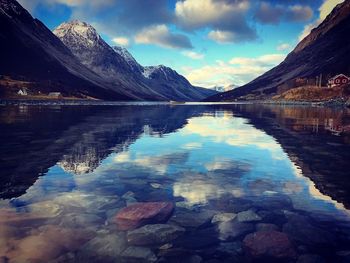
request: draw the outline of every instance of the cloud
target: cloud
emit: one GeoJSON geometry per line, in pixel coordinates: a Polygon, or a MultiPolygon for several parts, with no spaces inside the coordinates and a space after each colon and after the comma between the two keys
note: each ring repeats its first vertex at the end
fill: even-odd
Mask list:
{"type": "Polygon", "coordinates": [[[291,45],[287,43],[283,43],[279,44],[276,48],[277,51],[286,51],[291,49],[291,45]]]}
{"type": "Polygon", "coordinates": [[[306,25],[305,26],[302,32],[299,36],[299,41],[303,40],[306,36],[310,34],[311,30],[315,28],[323,22],[323,21],[334,8],[337,5],[345,1],[343,0],[324,0],[322,4],[319,9],[319,18],[311,23],[306,25]]]}
{"type": "Polygon", "coordinates": [[[116,37],[112,39],[113,42],[118,45],[125,46],[129,46],[130,42],[128,38],[124,37],[116,37]]]}
{"type": "Polygon", "coordinates": [[[199,53],[192,51],[186,51],[182,52],[183,55],[192,59],[199,60],[203,59],[204,58],[204,54],[199,53]]]}
{"type": "Polygon", "coordinates": [[[284,10],[282,6],[275,6],[275,7],[266,2],[262,2],[256,12],[254,16],[256,20],[262,23],[267,24],[278,24],[283,16],[284,10]]]}
{"type": "Polygon", "coordinates": [[[286,19],[287,21],[298,22],[304,22],[310,20],[313,16],[313,11],[309,6],[295,5],[290,7],[286,14],[286,19]]]}
{"type": "Polygon", "coordinates": [[[226,43],[239,42],[251,40],[253,40],[255,39],[255,35],[250,34],[250,32],[245,32],[247,33],[242,32],[239,34],[229,31],[213,30],[208,33],[208,38],[222,44],[226,43]]]}
{"type": "Polygon", "coordinates": [[[229,62],[219,61],[211,65],[206,65],[199,68],[183,68],[184,75],[192,84],[205,87],[226,86],[234,84],[240,86],[256,78],[281,62],[285,58],[286,54],[267,54],[267,55],[256,57],[255,58],[241,57],[232,58],[229,62]]]}
{"type": "Polygon", "coordinates": [[[309,6],[295,5],[287,6],[287,7],[280,4],[274,6],[267,2],[261,2],[257,10],[256,11],[254,16],[256,20],[264,24],[278,24],[282,21],[293,22],[303,22],[307,21],[311,19],[313,15],[313,10],[309,6]]]}
{"type": "Polygon", "coordinates": [[[211,39],[220,43],[235,42],[241,42],[249,40],[253,40],[257,38],[256,31],[248,25],[247,20],[245,16],[249,9],[250,5],[249,0],[235,0],[231,1],[225,0],[203,0],[199,1],[195,0],[187,0],[183,1],[177,1],[175,8],[175,15],[177,19],[177,24],[185,30],[190,31],[199,30],[205,28],[212,29],[208,36],[211,39]]]}
{"type": "Polygon", "coordinates": [[[146,28],[139,32],[135,37],[135,42],[145,44],[154,44],[162,47],[169,48],[193,48],[192,44],[187,36],[181,34],[177,34],[170,32],[167,26],[163,24],[164,25],[157,25],[146,28]]]}

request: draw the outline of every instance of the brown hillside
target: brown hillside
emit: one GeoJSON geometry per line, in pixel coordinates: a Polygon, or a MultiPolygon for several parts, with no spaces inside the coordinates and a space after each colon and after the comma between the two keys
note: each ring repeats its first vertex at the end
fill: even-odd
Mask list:
{"type": "Polygon", "coordinates": [[[339,99],[344,98],[342,99],[350,98],[350,85],[346,85],[338,87],[330,88],[326,87],[308,86],[304,86],[292,89],[285,92],[280,95],[273,96],[273,99],[278,100],[282,100],[305,101],[327,101],[335,99],[339,99]]]}

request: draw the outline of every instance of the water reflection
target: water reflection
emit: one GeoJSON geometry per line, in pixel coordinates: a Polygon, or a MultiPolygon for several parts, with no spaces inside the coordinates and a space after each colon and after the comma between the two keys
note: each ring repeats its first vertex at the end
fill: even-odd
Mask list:
{"type": "MultiPolygon", "coordinates": [[[[346,128],[350,123],[350,111],[322,108],[286,107],[251,105],[188,105],[168,106],[164,105],[132,106],[120,106],[48,107],[4,107],[0,109],[0,167],[1,171],[0,198],[0,256],[11,262],[49,262],[76,262],[87,257],[104,262],[125,260],[170,262],[175,255],[190,258],[249,261],[251,247],[243,246],[241,242],[245,236],[267,226],[288,235],[293,245],[285,259],[292,262],[304,254],[317,254],[328,260],[337,257],[342,261],[350,243],[349,221],[350,187],[348,177],[350,153],[350,136],[346,128]],[[114,216],[124,207],[139,202],[169,201],[177,205],[169,223],[185,228],[185,235],[163,243],[136,249],[128,243],[124,232],[116,229],[114,216]],[[55,234],[62,239],[62,243],[48,242],[55,234]],[[106,250],[112,244],[116,252],[112,255],[106,250]],[[319,238],[316,233],[322,233],[330,239],[319,238]],[[305,236],[315,236],[305,244],[305,236]],[[102,255],[92,255],[91,247],[102,255]],[[157,249],[164,243],[166,248],[157,249]]],[[[266,255],[260,255],[257,260],[266,260],[266,255]]],[[[276,259],[274,255],[267,255],[269,259],[276,259]]]]}

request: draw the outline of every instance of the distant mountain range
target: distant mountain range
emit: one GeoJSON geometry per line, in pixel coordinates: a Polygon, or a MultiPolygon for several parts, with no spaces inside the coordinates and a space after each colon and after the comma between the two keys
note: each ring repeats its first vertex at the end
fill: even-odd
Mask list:
{"type": "Polygon", "coordinates": [[[247,84],[231,91],[215,95],[206,99],[208,101],[228,101],[238,99],[263,99],[270,98],[285,91],[287,83],[298,78],[315,79],[322,73],[324,84],[328,77],[341,73],[350,75],[350,39],[349,35],[350,29],[350,0],[346,1],[336,6],[324,21],[299,43],[295,49],[289,54],[283,62],[274,68],[247,84]]]}
{"type": "MultiPolygon", "coordinates": [[[[33,18],[16,0],[0,0],[0,39],[1,43],[0,54],[0,75],[13,79],[28,82],[33,93],[60,92],[66,96],[87,97],[112,100],[159,100],[198,101],[216,93],[216,91],[192,86],[185,78],[170,68],[164,66],[144,67],[139,64],[125,48],[109,46],[100,36],[94,28],[86,23],[79,21],[73,21],[62,24],[52,32],[41,22],[33,18]]],[[[0,98],[16,90],[0,85],[0,98]]]]}

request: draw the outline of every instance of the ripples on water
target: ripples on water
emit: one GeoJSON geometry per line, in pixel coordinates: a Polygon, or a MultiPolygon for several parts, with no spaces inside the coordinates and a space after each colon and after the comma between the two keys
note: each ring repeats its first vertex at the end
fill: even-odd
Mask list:
{"type": "MultiPolygon", "coordinates": [[[[257,256],[257,261],[295,262],[306,258],[317,259],[317,255],[329,262],[350,262],[349,231],[350,182],[349,177],[350,110],[341,109],[240,105],[123,105],[115,106],[57,106],[8,106],[0,108],[0,168],[1,172],[0,193],[0,257],[5,262],[188,262],[226,262],[247,262],[255,257],[242,242],[246,235],[264,228],[286,233],[296,254],[279,258],[274,257],[257,256]],[[136,247],[127,242],[126,232],[117,230],[114,218],[120,209],[134,202],[169,201],[177,206],[168,224],[183,226],[187,232],[165,242],[136,247]]],[[[273,240],[262,241],[273,244],[273,240]]]]}

